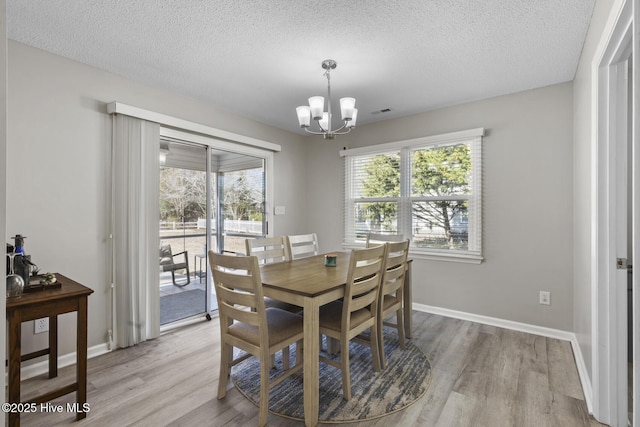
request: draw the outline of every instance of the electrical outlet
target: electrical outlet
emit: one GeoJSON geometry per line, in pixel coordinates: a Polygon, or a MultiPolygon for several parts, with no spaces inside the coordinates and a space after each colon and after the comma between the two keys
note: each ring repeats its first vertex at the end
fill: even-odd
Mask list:
{"type": "Polygon", "coordinates": [[[540,291],[539,296],[539,304],[545,305],[549,305],[551,304],[550,299],[550,292],[548,291],[540,291]]]}
{"type": "Polygon", "coordinates": [[[34,320],[34,333],[36,334],[48,331],[49,329],[49,317],[44,317],[46,318],[42,318],[34,320]]]}

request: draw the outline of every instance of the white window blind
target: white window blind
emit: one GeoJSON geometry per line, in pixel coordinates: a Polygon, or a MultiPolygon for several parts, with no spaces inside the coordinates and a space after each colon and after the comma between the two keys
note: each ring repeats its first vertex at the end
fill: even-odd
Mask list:
{"type": "Polygon", "coordinates": [[[429,258],[479,262],[482,258],[482,181],[482,156],[481,152],[483,128],[449,134],[341,151],[341,155],[345,157],[345,246],[354,246],[363,243],[369,232],[399,234],[410,237],[412,254],[429,258]]]}

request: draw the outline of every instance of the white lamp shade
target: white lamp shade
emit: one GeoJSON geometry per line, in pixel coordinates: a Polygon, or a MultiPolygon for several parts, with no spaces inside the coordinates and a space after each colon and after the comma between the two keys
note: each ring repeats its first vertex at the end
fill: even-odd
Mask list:
{"type": "Polygon", "coordinates": [[[309,127],[310,125],[310,108],[307,106],[300,106],[296,108],[296,110],[300,127],[309,127]]]}
{"type": "Polygon", "coordinates": [[[329,114],[325,112],[325,113],[322,114],[322,118],[319,122],[320,127],[324,130],[328,130],[329,124],[329,114]]]}
{"type": "Polygon", "coordinates": [[[309,104],[311,115],[314,120],[318,120],[322,118],[324,109],[324,97],[320,96],[314,96],[309,98],[309,104]]]}
{"type": "Polygon", "coordinates": [[[342,120],[351,120],[352,118],[355,105],[355,98],[347,97],[340,99],[340,106],[341,110],[342,120]]]}
{"type": "Polygon", "coordinates": [[[349,128],[355,127],[356,123],[358,110],[354,108],[353,111],[352,119],[349,121],[347,123],[346,127],[349,128]]]}

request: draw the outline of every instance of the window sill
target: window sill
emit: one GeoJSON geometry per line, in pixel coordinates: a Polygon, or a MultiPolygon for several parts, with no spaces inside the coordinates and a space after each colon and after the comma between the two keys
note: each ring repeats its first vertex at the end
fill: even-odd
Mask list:
{"type": "MultiPolygon", "coordinates": [[[[414,248],[410,248],[409,255],[410,259],[419,259],[439,261],[473,264],[481,264],[484,259],[482,255],[479,255],[438,252],[430,252],[414,248]]],[[[364,248],[364,244],[352,243],[343,243],[343,249],[360,249],[364,248]]]]}
{"type": "Polygon", "coordinates": [[[414,259],[420,259],[441,261],[474,264],[478,264],[482,263],[483,259],[482,255],[459,254],[453,254],[441,253],[418,251],[412,251],[410,248],[409,256],[414,259]]]}

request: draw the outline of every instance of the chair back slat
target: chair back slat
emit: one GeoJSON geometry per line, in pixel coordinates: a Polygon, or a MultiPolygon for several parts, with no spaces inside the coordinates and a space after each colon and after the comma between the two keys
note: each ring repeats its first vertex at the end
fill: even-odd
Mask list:
{"type": "Polygon", "coordinates": [[[278,262],[289,261],[290,257],[287,241],[285,236],[280,236],[276,237],[271,237],[251,239],[245,239],[246,251],[248,256],[257,256],[259,264],[269,264],[278,262]]]}
{"type": "Polygon", "coordinates": [[[352,250],[343,305],[343,325],[349,325],[351,313],[371,305],[372,314],[377,308],[378,295],[384,268],[384,262],[386,255],[386,245],[379,245],[371,248],[352,250]]]}
{"type": "Polygon", "coordinates": [[[352,313],[361,309],[369,306],[376,302],[377,296],[379,289],[380,277],[374,276],[368,279],[360,282],[354,283],[352,290],[351,299],[349,307],[349,311],[352,313]]]}
{"type": "Polygon", "coordinates": [[[257,256],[261,264],[269,264],[275,262],[281,262],[286,260],[283,252],[281,248],[275,248],[271,249],[267,249],[256,252],[256,251],[251,252],[257,256]]]}
{"type": "Polygon", "coordinates": [[[255,291],[254,286],[254,278],[245,271],[239,270],[226,270],[216,269],[217,277],[220,284],[227,287],[241,290],[252,293],[255,291]],[[229,286],[231,284],[234,286],[229,286]]]}
{"type": "Polygon", "coordinates": [[[403,234],[383,233],[368,233],[366,240],[366,247],[372,246],[389,242],[400,242],[405,240],[404,236],[403,234]]]}
{"type": "Polygon", "coordinates": [[[391,292],[394,292],[404,287],[404,278],[406,271],[406,264],[403,263],[395,266],[390,269],[386,270],[384,275],[382,287],[383,289],[383,294],[387,294],[391,292]]]}
{"type": "MultiPolygon", "coordinates": [[[[394,253],[389,252],[387,257],[386,264],[386,269],[388,270],[406,262],[407,255],[405,251],[403,250],[399,252],[392,252],[394,253]]],[[[401,244],[404,242],[400,242],[401,244]]]]}
{"type": "MultiPolygon", "coordinates": [[[[358,275],[353,279],[356,281],[361,281],[368,276],[377,272],[380,268],[384,267],[385,260],[373,259],[375,260],[365,260],[357,262],[356,268],[353,273],[358,275]]],[[[385,249],[385,245],[381,245],[374,248],[380,248],[385,249]]]]}
{"type": "Polygon", "coordinates": [[[266,324],[266,315],[258,259],[254,256],[237,256],[218,254],[210,250],[208,254],[218,303],[221,327],[227,327],[235,321],[246,323],[260,328],[266,324]]]}
{"type": "MultiPolygon", "coordinates": [[[[234,322],[241,322],[253,326],[260,327],[260,315],[258,312],[247,310],[247,308],[242,308],[239,306],[233,306],[227,303],[223,302],[218,309],[219,315],[222,319],[223,317],[234,322]]],[[[225,325],[230,326],[230,323],[226,322],[225,325]]]]}
{"type": "Polygon", "coordinates": [[[312,234],[296,235],[292,235],[287,237],[289,252],[292,260],[318,255],[319,251],[319,247],[316,233],[310,233],[312,234]]]}
{"type": "Polygon", "coordinates": [[[247,307],[254,309],[258,309],[257,299],[255,293],[247,293],[243,292],[240,288],[232,289],[225,286],[219,286],[216,288],[216,292],[220,291],[220,295],[221,299],[230,305],[234,306],[238,306],[247,307]]]}

